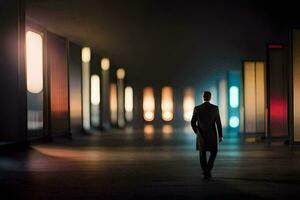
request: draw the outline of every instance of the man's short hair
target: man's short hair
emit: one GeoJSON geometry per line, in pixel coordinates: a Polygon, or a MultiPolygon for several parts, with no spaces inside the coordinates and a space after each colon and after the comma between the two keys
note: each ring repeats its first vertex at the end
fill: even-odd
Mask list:
{"type": "Polygon", "coordinates": [[[204,101],[210,101],[211,99],[211,92],[209,91],[204,91],[203,96],[204,101]]]}

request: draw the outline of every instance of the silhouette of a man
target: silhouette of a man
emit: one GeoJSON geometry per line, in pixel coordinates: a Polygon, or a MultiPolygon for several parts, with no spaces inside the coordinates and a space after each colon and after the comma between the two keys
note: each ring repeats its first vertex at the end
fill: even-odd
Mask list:
{"type": "Polygon", "coordinates": [[[203,99],[204,103],[195,107],[192,118],[191,123],[193,130],[197,136],[196,148],[199,152],[200,164],[203,171],[204,179],[208,179],[211,178],[211,173],[218,150],[218,141],[221,143],[223,139],[222,127],[219,112],[218,106],[214,105],[210,103],[211,98],[211,94],[208,90],[203,93],[203,99]],[[210,156],[207,162],[206,153],[208,151],[210,152],[210,156]]]}

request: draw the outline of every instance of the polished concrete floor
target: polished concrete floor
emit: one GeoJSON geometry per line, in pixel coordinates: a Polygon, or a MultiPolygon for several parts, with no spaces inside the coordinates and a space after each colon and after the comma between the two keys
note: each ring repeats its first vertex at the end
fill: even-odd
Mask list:
{"type": "Polygon", "coordinates": [[[300,198],[300,151],[298,147],[292,148],[279,142],[270,144],[263,141],[257,141],[252,138],[243,138],[234,133],[226,133],[224,141],[220,148],[213,173],[213,180],[202,180],[197,153],[195,149],[195,135],[189,130],[173,129],[169,126],[156,130],[148,125],[144,130],[138,130],[114,131],[110,133],[94,133],[88,136],[77,135],[71,140],[61,139],[49,144],[43,144],[33,145],[29,151],[0,155],[0,185],[1,199],[150,199],[275,199],[300,198]]]}

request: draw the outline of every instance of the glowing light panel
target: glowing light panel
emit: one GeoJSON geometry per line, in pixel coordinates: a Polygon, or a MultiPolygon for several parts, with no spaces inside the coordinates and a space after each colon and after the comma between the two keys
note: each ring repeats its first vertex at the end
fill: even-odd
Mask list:
{"type": "Polygon", "coordinates": [[[37,33],[31,31],[27,31],[26,34],[26,56],[27,78],[27,90],[32,93],[40,93],[43,89],[43,40],[41,35],[37,33]]]}
{"type": "Polygon", "coordinates": [[[83,128],[86,130],[90,129],[90,93],[90,62],[89,64],[90,58],[90,48],[86,47],[85,46],[82,50],[82,100],[83,108],[82,106],[83,128]]]}
{"type": "Polygon", "coordinates": [[[110,66],[110,60],[107,58],[102,58],[101,61],[101,66],[102,70],[107,71],[105,70],[109,70],[110,66]]]}
{"type": "Polygon", "coordinates": [[[189,122],[191,119],[193,114],[193,110],[195,106],[195,94],[194,89],[190,88],[186,88],[184,92],[183,107],[183,117],[185,121],[189,122]]]}
{"type": "Polygon", "coordinates": [[[293,101],[293,106],[294,112],[293,110],[294,120],[294,128],[293,126],[294,134],[294,138],[293,138],[295,142],[299,142],[300,140],[300,104],[299,106],[300,98],[300,30],[298,29],[294,29],[293,32],[293,41],[292,39],[293,45],[293,94],[294,92],[293,101]]]}
{"type": "Polygon", "coordinates": [[[239,88],[235,86],[231,86],[229,90],[229,93],[230,97],[229,95],[230,106],[233,108],[237,108],[239,105],[239,88]]]}
{"type": "Polygon", "coordinates": [[[89,47],[85,47],[83,48],[82,49],[82,62],[86,62],[84,63],[90,62],[91,56],[91,51],[89,47]]]}
{"type": "Polygon", "coordinates": [[[125,77],[125,70],[123,68],[119,68],[116,73],[118,79],[124,79],[125,77]]]}
{"type": "Polygon", "coordinates": [[[145,121],[152,121],[154,120],[155,104],[154,93],[153,88],[149,87],[145,87],[143,91],[143,116],[145,121]]]}
{"type": "Polygon", "coordinates": [[[111,121],[114,125],[117,121],[117,107],[118,109],[117,102],[117,87],[115,83],[114,83],[110,85],[110,109],[111,117],[111,121]]]}
{"type": "Polygon", "coordinates": [[[171,121],[173,118],[173,92],[172,88],[167,86],[162,88],[162,99],[161,103],[162,115],[162,119],[165,121],[171,121]]]}
{"type": "Polygon", "coordinates": [[[227,112],[227,81],[225,80],[221,80],[219,83],[219,108],[220,116],[222,124],[223,127],[227,127],[228,123],[227,112]]]}
{"type": "Polygon", "coordinates": [[[239,125],[240,124],[239,119],[237,116],[233,116],[229,119],[229,123],[230,127],[235,128],[237,128],[239,125]]]}
{"type": "Polygon", "coordinates": [[[99,105],[100,101],[100,79],[98,75],[92,75],[91,78],[91,103],[94,105],[99,105]]]}
{"type": "Polygon", "coordinates": [[[125,116],[127,121],[131,121],[133,117],[133,88],[129,86],[128,85],[125,89],[125,116]]]}

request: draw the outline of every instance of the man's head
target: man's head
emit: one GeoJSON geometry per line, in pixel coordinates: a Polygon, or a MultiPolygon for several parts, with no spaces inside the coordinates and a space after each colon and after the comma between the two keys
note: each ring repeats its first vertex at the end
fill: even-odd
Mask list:
{"type": "Polygon", "coordinates": [[[209,91],[204,91],[203,94],[203,98],[204,102],[209,102],[211,99],[211,92],[209,91]]]}

